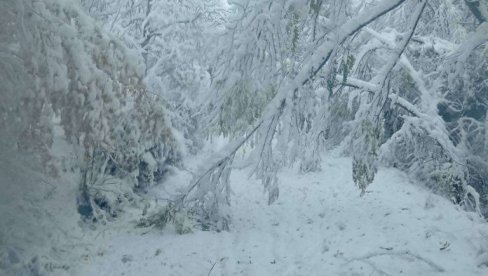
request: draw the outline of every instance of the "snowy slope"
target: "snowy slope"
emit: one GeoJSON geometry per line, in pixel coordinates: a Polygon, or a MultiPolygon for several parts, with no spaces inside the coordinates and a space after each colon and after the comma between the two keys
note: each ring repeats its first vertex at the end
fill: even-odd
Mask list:
{"type": "Polygon", "coordinates": [[[232,175],[233,195],[232,202],[233,224],[230,232],[197,232],[185,235],[152,233],[143,234],[123,232],[100,240],[98,256],[82,260],[77,270],[72,272],[81,275],[488,275],[488,269],[479,263],[488,263],[488,225],[473,213],[467,213],[452,205],[448,201],[410,183],[405,175],[393,169],[381,169],[366,195],[361,198],[351,179],[351,161],[347,158],[326,157],[323,163],[321,172],[298,176],[293,169],[280,173],[280,198],[274,205],[266,206],[267,199],[259,182],[247,178],[247,172],[235,170],[232,175]]]}

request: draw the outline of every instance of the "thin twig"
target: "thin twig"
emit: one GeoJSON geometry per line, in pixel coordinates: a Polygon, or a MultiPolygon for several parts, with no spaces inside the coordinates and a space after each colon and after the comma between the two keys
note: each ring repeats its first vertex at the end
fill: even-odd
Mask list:
{"type": "Polygon", "coordinates": [[[217,262],[214,262],[212,266],[207,275],[207,276],[211,276],[210,275],[217,262]]]}

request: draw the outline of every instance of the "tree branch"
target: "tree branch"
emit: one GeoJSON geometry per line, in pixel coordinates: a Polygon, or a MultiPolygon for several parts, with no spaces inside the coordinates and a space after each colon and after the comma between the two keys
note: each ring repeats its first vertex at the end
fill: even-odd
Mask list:
{"type": "Polygon", "coordinates": [[[480,6],[481,5],[479,0],[464,0],[465,4],[467,5],[469,9],[472,13],[479,21],[481,23],[485,22],[487,19],[483,13],[480,6]]]}
{"type": "Polygon", "coordinates": [[[389,92],[387,88],[385,91],[384,87],[390,73],[396,65],[400,59],[402,55],[409,43],[417,27],[420,20],[422,14],[426,6],[427,2],[426,0],[423,0],[417,7],[412,18],[412,22],[410,22],[409,30],[406,36],[404,36],[402,40],[398,46],[397,46],[395,51],[388,63],[383,67],[379,75],[380,81],[379,79],[378,86],[379,90],[376,94],[376,98],[373,100],[373,104],[376,100],[377,106],[381,106],[380,110],[378,110],[374,116],[379,116],[379,113],[383,110],[386,103],[386,99],[389,92]]]}
{"type": "Polygon", "coordinates": [[[394,9],[402,4],[407,0],[385,0],[378,4],[374,7],[363,12],[355,18],[352,19],[332,33],[332,44],[331,40],[327,40],[313,53],[311,55],[305,63],[306,64],[296,78],[296,82],[304,85],[311,81],[329,60],[335,47],[338,45],[342,44],[352,35],[375,20],[394,9]],[[318,57],[313,54],[315,53],[322,53],[318,57]]]}
{"type": "MultiPolygon", "coordinates": [[[[217,169],[227,161],[229,157],[236,153],[243,144],[259,129],[264,125],[272,126],[272,120],[279,120],[282,111],[286,105],[288,100],[293,101],[293,97],[289,98],[288,95],[296,93],[300,87],[306,84],[312,80],[329,60],[334,50],[348,39],[352,35],[378,18],[396,8],[407,0],[384,0],[372,8],[364,11],[331,34],[336,39],[324,41],[305,61],[305,65],[294,79],[281,87],[280,91],[278,92],[266,107],[262,117],[254,125],[251,131],[235,142],[224,151],[224,155],[220,157],[207,168],[201,176],[196,179],[183,197],[184,202],[189,194],[200,184],[203,179],[217,169]]],[[[214,182],[210,185],[216,185],[214,182]]]]}

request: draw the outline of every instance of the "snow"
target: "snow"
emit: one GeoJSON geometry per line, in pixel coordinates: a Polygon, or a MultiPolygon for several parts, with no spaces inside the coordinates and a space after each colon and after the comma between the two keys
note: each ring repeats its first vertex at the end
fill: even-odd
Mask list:
{"type": "MultiPolygon", "coordinates": [[[[229,232],[208,232],[198,231],[184,235],[177,235],[170,231],[142,233],[135,230],[121,230],[102,235],[93,241],[98,246],[96,255],[84,257],[72,272],[76,275],[401,275],[488,275],[488,268],[477,265],[487,257],[488,225],[474,213],[466,213],[443,198],[437,196],[411,182],[406,175],[395,169],[380,168],[375,181],[363,197],[359,197],[360,192],[355,188],[351,178],[351,160],[330,154],[322,160],[322,171],[305,175],[296,173],[297,169],[289,168],[280,172],[280,198],[271,206],[267,206],[267,197],[260,182],[246,177],[250,173],[245,169],[232,171],[231,182],[233,190],[231,212],[233,221],[229,232]]],[[[173,180],[183,180],[184,176],[176,175],[173,180]]]]}
{"type": "Polygon", "coordinates": [[[221,10],[210,1],[168,1],[85,1],[83,8],[74,0],[4,0],[0,5],[5,11],[0,30],[0,55],[8,62],[0,62],[0,81],[6,89],[0,104],[0,235],[0,275],[416,275],[488,275],[488,224],[479,215],[479,204],[474,204],[478,213],[470,213],[414,183],[404,172],[382,167],[363,197],[351,180],[351,160],[329,152],[321,161],[322,172],[298,174],[315,166],[319,150],[344,139],[340,146],[364,144],[351,129],[361,114],[380,114],[393,122],[376,159],[384,164],[397,164],[394,157],[404,152],[414,157],[410,165],[396,166],[427,183],[432,176],[450,177],[440,185],[448,196],[473,195],[476,202],[485,201],[484,180],[488,119],[468,114],[481,112],[471,100],[483,102],[483,61],[488,40],[487,1],[464,1],[480,21],[476,30],[460,1],[431,1],[432,8],[420,18],[427,1],[386,0],[370,1],[333,1],[321,12],[305,7],[308,0],[269,1],[219,0],[225,9],[221,10]],[[183,235],[175,234],[193,223],[190,210],[179,210],[180,205],[167,204],[183,193],[182,202],[199,202],[225,222],[228,214],[232,221],[229,232],[196,231],[183,235]],[[141,217],[148,218],[154,210],[172,212],[178,224],[159,230],[135,227],[141,217]],[[222,125],[231,124],[235,111],[251,113],[254,125],[226,131],[222,125]],[[143,181],[176,169],[171,164],[182,170],[164,179],[163,184],[133,191],[143,181]],[[217,131],[235,138],[215,137],[213,148],[200,149],[198,158],[189,155],[199,148],[196,139],[212,137],[217,131]],[[341,97],[350,91],[342,86],[329,96],[329,75],[340,73],[338,85],[344,80],[351,87],[351,97],[341,97]],[[285,166],[275,179],[275,169],[298,159],[301,169],[285,166]],[[227,208],[228,177],[231,170],[232,206],[227,208]],[[415,117],[395,113],[393,105],[400,106],[415,117]],[[153,155],[148,148],[169,154],[167,159],[153,155]],[[102,27],[87,15],[87,11],[102,21],[102,27]],[[251,156],[232,164],[234,156],[251,156]],[[371,104],[370,93],[376,94],[378,102],[371,104]],[[231,111],[225,112],[224,105],[232,102],[231,111]],[[391,111],[383,108],[390,97],[391,111]],[[449,107],[441,111],[439,102],[449,107]],[[247,176],[255,174],[262,182],[247,176]],[[402,70],[393,70],[398,62],[402,70]],[[267,98],[277,92],[272,101],[267,98]]]}
{"type": "Polygon", "coordinates": [[[157,161],[155,160],[150,152],[147,152],[142,155],[142,159],[151,167],[156,167],[157,163],[157,161]]]}

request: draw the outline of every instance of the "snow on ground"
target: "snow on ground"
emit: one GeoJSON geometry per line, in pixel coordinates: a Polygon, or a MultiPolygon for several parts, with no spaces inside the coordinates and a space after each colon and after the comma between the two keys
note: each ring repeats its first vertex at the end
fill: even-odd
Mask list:
{"type": "Polygon", "coordinates": [[[144,235],[124,232],[99,242],[98,256],[81,260],[78,275],[419,275],[488,275],[487,267],[478,267],[483,249],[487,249],[488,226],[476,214],[464,212],[444,199],[410,183],[405,175],[394,169],[381,169],[365,197],[359,197],[359,191],[354,187],[351,177],[351,161],[347,158],[328,157],[324,159],[321,172],[301,175],[292,169],[281,172],[280,197],[272,206],[267,206],[267,198],[259,181],[248,179],[246,170],[234,171],[231,179],[234,192],[232,203],[233,223],[230,231],[220,233],[199,231],[184,235],[151,232],[144,235]]]}

